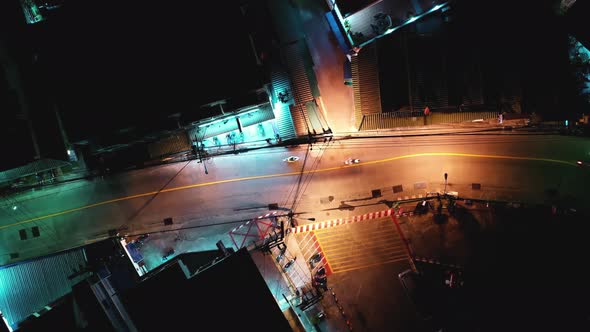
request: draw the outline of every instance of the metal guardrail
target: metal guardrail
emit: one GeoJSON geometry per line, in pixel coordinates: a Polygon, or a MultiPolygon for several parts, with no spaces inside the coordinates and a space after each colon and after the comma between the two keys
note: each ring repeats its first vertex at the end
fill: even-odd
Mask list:
{"type": "Polygon", "coordinates": [[[420,111],[404,111],[400,112],[396,112],[380,113],[364,115],[360,126],[359,131],[385,129],[400,127],[409,127],[462,122],[480,119],[493,119],[498,117],[498,112],[433,112],[426,116],[420,111]]]}

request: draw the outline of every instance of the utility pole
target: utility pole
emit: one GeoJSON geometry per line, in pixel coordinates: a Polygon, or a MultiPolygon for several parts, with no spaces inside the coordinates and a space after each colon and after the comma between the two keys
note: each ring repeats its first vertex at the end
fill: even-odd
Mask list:
{"type": "Polygon", "coordinates": [[[70,153],[71,146],[69,141],[64,127],[63,124],[59,110],[56,103],[53,103],[53,106],[57,121],[58,126],[63,142],[64,146],[66,149],[69,157],[71,158],[70,153]]]}
{"type": "Polygon", "coordinates": [[[198,162],[203,164],[205,172],[205,174],[208,174],[208,170],[206,164],[207,163],[203,161],[204,147],[204,145],[202,143],[198,138],[199,137],[195,137],[195,141],[196,145],[197,146],[193,145],[193,151],[196,155],[199,160],[198,162]]]}
{"type": "Polygon", "coordinates": [[[208,171],[206,164],[206,162],[203,162],[202,157],[202,153],[200,153],[200,158],[202,165],[203,163],[205,174],[207,175],[209,174],[208,171]]]}

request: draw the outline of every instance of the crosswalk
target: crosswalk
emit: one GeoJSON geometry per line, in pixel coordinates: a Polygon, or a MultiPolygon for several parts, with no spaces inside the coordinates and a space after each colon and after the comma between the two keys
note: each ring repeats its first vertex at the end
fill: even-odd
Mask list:
{"type": "Polygon", "coordinates": [[[408,253],[404,242],[397,230],[393,221],[390,217],[383,217],[355,223],[349,223],[332,227],[319,229],[309,232],[297,234],[298,242],[304,257],[308,260],[311,256],[320,251],[322,252],[322,260],[321,264],[326,266],[329,273],[339,273],[391,263],[408,261],[408,253]]]}

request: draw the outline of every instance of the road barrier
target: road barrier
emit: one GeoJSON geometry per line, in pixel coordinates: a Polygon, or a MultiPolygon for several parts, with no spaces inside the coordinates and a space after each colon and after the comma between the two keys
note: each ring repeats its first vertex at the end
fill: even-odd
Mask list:
{"type": "Polygon", "coordinates": [[[346,224],[374,219],[389,217],[395,215],[396,217],[413,215],[413,212],[403,212],[400,208],[396,214],[395,207],[387,210],[376,212],[369,213],[348,218],[342,218],[326,221],[308,224],[291,228],[291,233],[299,233],[312,231],[346,224]]]}
{"type": "Polygon", "coordinates": [[[412,112],[397,112],[379,113],[363,115],[359,131],[372,130],[387,129],[399,127],[410,127],[419,126],[461,122],[470,121],[481,119],[494,119],[498,117],[499,112],[433,112],[426,116],[420,111],[414,111],[412,112]]]}

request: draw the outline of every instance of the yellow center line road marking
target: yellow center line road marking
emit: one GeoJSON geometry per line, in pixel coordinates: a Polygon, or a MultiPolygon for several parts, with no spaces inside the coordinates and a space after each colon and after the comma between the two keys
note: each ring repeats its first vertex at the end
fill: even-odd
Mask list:
{"type": "Polygon", "coordinates": [[[541,161],[562,164],[576,167],[575,163],[561,160],[541,158],[494,155],[473,154],[461,153],[435,152],[430,153],[422,153],[405,155],[364,162],[357,164],[339,166],[312,170],[308,170],[301,172],[293,172],[274,174],[254,176],[214,181],[182,186],[144,193],[122,197],[57,212],[21,221],[11,224],[0,226],[0,230],[14,226],[63,215],[82,210],[118,202],[164,193],[222,184],[254,180],[274,178],[278,177],[295,176],[302,174],[319,173],[340,170],[347,168],[384,163],[398,160],[421,157],[436,156],[448,156],[463,157],[518,160],[541,161]]]}

